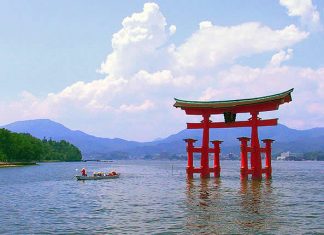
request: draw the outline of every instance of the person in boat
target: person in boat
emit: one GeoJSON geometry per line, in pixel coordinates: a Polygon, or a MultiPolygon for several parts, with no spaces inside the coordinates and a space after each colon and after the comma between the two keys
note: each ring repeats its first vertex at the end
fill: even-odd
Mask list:
{"type": "Polygon", "coordinates": [[[104,176],[104,173],[102,172],[95,172],[94,171],[93,176],[97,177],[98,176],[104,176]]]}
{"type": "Polygon", "coordinates": [[[82,176],[87,176],[86,169],[84,168],[82,168],[81,172],[82,176]]]}
{"type": "Polygon", "coordinates": [[[116,176],[118,174],[114,171],[113,171],[109,173],[108,176],[116,176]]]}

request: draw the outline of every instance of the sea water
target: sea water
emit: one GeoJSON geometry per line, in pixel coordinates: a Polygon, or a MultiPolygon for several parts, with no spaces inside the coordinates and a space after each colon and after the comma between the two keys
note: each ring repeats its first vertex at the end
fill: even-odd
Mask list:
{"type": "Polygon", "coordinates": [[[187,180],[185,172],[186,161],[159,161],[129,160],[127,161],[101,162],[41,163],[37,166],[32,166],[0,169],[0,234],[285,234],[324,233],[324,162],[299,162],[273,161],[273,180],[251,181],[241,181],[239,175],[240,161],[221,161],[221,178],[200,179],[197,174],[193,180],[187,180]],[[116,170],[121,173],[120,178],[94,181],[76,181],[74,175],[79,174],[82,167],[86,167],[88,172],[116,170]]]}

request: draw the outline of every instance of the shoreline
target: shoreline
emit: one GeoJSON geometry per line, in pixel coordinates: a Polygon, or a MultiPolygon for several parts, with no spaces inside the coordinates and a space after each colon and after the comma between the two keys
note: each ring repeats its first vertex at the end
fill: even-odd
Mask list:
{"type": "Polygon", "coordinates": [[[0,162],[0,168],[18,167],[27,166],[37,165],[37,163],[35,162],[0,162]]]}
{"type": "Polygon", "coordinates": [[[47,161],[33,162],[0,162],[0,168],[18,167],[29,166],[34,166],[39,164],[37,163],[49,163],[66,162],[82,162],[80,161],[68,161],[52,160],[45,160],[47,161]]]}

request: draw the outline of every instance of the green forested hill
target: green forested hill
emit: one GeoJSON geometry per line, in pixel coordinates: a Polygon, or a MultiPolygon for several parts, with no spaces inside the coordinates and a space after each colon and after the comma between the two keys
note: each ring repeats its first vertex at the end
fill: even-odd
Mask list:
{"type": "Polygon", "coordinates": [[[20,134],[11,132],[5,129],[0,129],[0,162],[18,162],[41,161],[57,160],[60,161],[78,161],[82,158],[80,150],[76,147],[68,142],[63,140],[59,142],[45,139],[41,140],[31,136],[30,134],[20,134]]]}

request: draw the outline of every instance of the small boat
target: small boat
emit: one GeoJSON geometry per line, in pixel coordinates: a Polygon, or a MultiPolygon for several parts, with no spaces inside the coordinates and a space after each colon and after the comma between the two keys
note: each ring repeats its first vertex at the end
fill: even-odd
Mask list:
{"type": "Polygon", "coordinates": [[[95,180],[108,179],[112,179],[119,178],[120,174],[115,174],[117,175],[102,175],[98,176],[100,175],[90,176],[83,176],[79,175],[75,176],[77,180],[95,180]]]}

